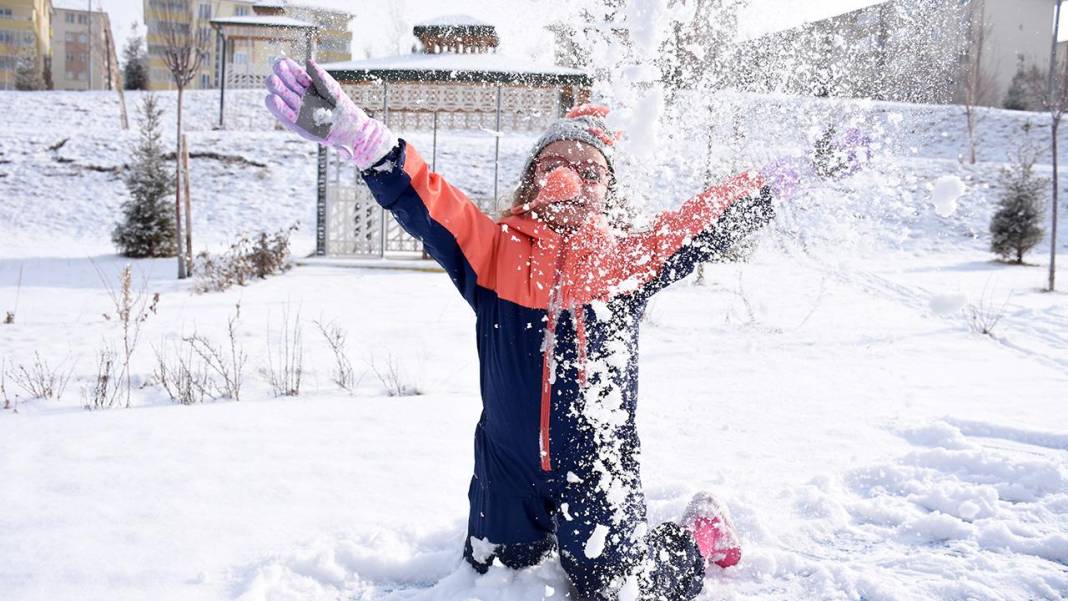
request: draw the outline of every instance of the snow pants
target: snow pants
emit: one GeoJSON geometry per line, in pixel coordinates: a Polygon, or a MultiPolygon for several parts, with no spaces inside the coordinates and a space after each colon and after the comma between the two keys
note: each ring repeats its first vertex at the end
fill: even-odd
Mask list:
{"type": "Polygon", "coordinates": [[[636,585],[642,600],[671,601],[690,601],[701,592],[706,565],[691,534],[675,523],[663,523],[650,530],[647,525],[645,499],[638,487],[631,488],[624,503],[618,503],[619,489],[604,491],[596,480],[586,481],[570,475],[560,483],[549,482],[539,494],[523,497],[502,497],[484,489],[476,476],[470,488],[471,515],[464,557],[479,573],[485,573],[495,559],[509,568],[518,569],[535,565],[555,549],[559,549],[561,564],[582,599],[596,601],[617,599],[621,590],[636,585]],[[510,536],[521,540],[503,540],[510,536]]]}

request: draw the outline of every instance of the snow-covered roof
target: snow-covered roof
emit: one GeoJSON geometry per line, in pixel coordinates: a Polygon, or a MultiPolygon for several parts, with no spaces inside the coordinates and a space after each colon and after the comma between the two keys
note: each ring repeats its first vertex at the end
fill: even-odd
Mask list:
{"type": "Polygon", "coordinates": [[[317,29],[319,27],[312,23],[284,16],[272,15],[248,15],[244,16],[223,17],[211,19],[212,25],[237,25],[271,27],[288,28],[317,29]]]}
{"type": "Polygon", "coordinates": [[[445,15],[437,17],[421,22],[415,24],[415,27],[446,27],[450,26],[473,27],[479,27],[492,26],[492,24],[477,19],[468,15],[457,14],[445,15]]]}
{"type": "Polygon", "coordinates": [[[403,55],[330,63],[323,65],[326,70],[341,80],[357,80],[378,79],[388,81],[459,81],[493,83],[522,82],[533,84],[570,84],[589,85],[590,76],[582,70],[538,62],[528,58],[489,53],[458,54],[454,53],[414,53],[403,55]]]}
{"type": "MultiPolygon", "coordinates": [[[[88,4],[87,0],[52,0],[52,5],[54,9],[86,12],[88,8],[88,4]]],[[[93,12],[101,12],[98,6],[93,12]]]]}
{"type": "Polygon", "coordinates": [[[587,84],[590,77],[582,70],[537,62],[528,58],[491,53],[460,54],[452,53],[414,53],[410,54],[333,63],[323,65],[331,74],[341,79],[380,79],[388,81],[453,81],[502,82],[513,81],[587,84]]]}

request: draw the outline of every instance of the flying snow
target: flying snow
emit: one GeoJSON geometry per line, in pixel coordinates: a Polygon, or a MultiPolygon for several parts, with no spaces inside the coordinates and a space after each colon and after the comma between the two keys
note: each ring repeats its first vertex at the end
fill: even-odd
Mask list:
{"type": "Polygon", "coordinates": [[[932,197],[932,203],[938,216],[947,217],[952,215],[956,212],[958,205],[957,201],[964,192],[965,188],[963,183],[959,177],[954,175],[947,175],[939,178],[933,182],[932,197]]]}

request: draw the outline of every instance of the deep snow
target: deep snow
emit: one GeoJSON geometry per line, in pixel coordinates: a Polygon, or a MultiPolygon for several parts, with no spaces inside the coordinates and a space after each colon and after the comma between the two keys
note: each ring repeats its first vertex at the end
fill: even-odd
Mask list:
{"type": "MultiPolygon", "coordinates": [[[[518,573],[500,567],[481,578],[460,563],[471,461],[471,433],[480,409],[471,312],[443,274],[311,266],[225,293],[193,295],[187,282],[174,281],[172,261],[136,261],[134,267],[162,297],[134,361],[134,408],[89,412],[81,410],[81,388],[91,383],[94,352],[117,335],[97,269],[112,279],[125,262],[109,253],[106,235],[124,190],[115,174],[88,169],[122,164],[130,136],[109,131],[108,95],[0,93],[0,102],[13,114],[0,135],[0,312],[18,307],[14,325],[0,325],[0,360],[27,364],[35,353],[73,368],[73,379],[61,401],[20,400],[17,412],[0,410],[0,599],[491,600],[565,599],[567,583],[556,560],[518,573]],[[176,407],[150,379],[153,348],[195,331],[220,341],[237,302],[239,339],[250,356],[242,401],[176,407]],[[302,396],[275,400],[259,370],[266,365],[266,336],[287,310],[302,317],[307,372],[302,396]],[[349,332],[348,351],[361,382],[352,395],[330,382],[332,357],[312,321],[334,322],[349,332]],[[391,361],[421,395],[389,398],[374,372],[391,361]]],[[[702,599],[1062,599],[1068,594],[1068,307],[1065,294],[1043,294],[1045,253],[1023,268],[992,262],[985,227],[996,197],[997,170],[1030,114],[989,111],[980,165],[963,167],[955,158],[964,148],[954,108],[837,102],[885,131],[877,164],[846,180],[811,186],[788,204],[748,264],[714,265],[657,296],[642,329],[640,428],[643,438],[643,475],[653,520],[677,519],[694,491],[711,489],[727,503],[741,530],[745,553],[739,567],[709,573],[702,599]],[[949,217],[935,214],[935,181],[957,176],[965,189],[949,217]],[[1005,315],[991,337],[973,333],[966,316],[972,307],[1002,307],[1005,315]]],[[[211,131],[214,95],[190,94],[191,146],[237,159],[193,159],[198,241],[217,246],[251,225],[273,228],[313,217],[313,147],[269,126],[259,93],[246,95],[228,130],[211,131]]],[[[799,152],[820,128],[803,119],[766,133],[771,107],[791,106],[818,123],[834,112],[822,101],[742,98],[752,109],[742,124],[749,150],[738,151],[726,137],[711,152],[718,168],[780,152],[799,152]]],[[[443,172],[466,188],[485,193],[492,138],[460,135],[443,152],[443,172]]],[[[693,173],[683,161],[665,167],[654,207],[681,201],[693,173]]],[[[506,141],[506,172],[514,173],[530,140],[520,137],[506,141]]]]}

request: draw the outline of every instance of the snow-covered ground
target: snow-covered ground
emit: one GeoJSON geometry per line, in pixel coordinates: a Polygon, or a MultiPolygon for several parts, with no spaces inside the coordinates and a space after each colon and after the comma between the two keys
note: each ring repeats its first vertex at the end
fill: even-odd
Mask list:
{"type": "MultiPolygon", "coordinates": [[[[0,361],[29,365],[36,354],[73,375],[61,400],[25,400],[0,416],[0,599],[487,600],[564,599],[568,586],[556,560],[518,573],[499,567],[479,578],[459,560],[466,520],[472,430],[480,411],[472,313],[441,273],[310,267],[222,293],[196,295],[175,279],[171,260],[136,261],[133,269],[160,298],[134,358],[133,408],[83,411],[82,389],[93,384],[96,352],[118,338],[105,288],[126,262],[111,253],[106,237],[125,188],[111,168],[123,164],[131,135],[110,130],[114,100],[102,94],[0,93],[7,117],[0,134],[0,312],[15,310],[15,324],[0,326],[0,361]],[[159,349],[196,332],[221,343],[238,303],[237,339],[249,356],[241,400],[176,406],[151,379],[159,349]],[[275,399],[262,371],[287,314],[302,324],[305,374],[301,396],[275,399]],[[348,333],[347,350],[360,382],[351,394],[331,383],[332,355],[313,321],[336,324],[348,333]],[[422,394],[390,398],[378,376],[391,366],[422,394]]],[[[980,164],[962,166],[955,157],[966,148],[954,108],[841,102],[871,129],[884,126],[878,163],[857,176],[808,189],[787,205],[749,263],[707,266],[702,281],[691,278],[659,294],[642,329],[640,428],[643,438],[643,474],[653,520],[677,519],[694,491],[712,490],[727,502],[741,531],[746,552],[739,567],[709,573],[702,599],[1023,600],[1068,598],[1068,295],[1044,293],[1046,250],[1020,268],[990,261],[986,226],[997,192],[997,172],[1031,114],[989,111],[980,164]],[[991,337],[972,332],[966,318],[973,308],[1004,312],[991,337]],[[960,177],[965,191],[954,211],[931,189],[944,176],[960,177]]],[[[313,148],[271,128],[255,92],[241,96],[228,130],[212,130],[215,95],[193,93],[189,105],[192,148],[232,157],[193,159],[196,231],[206,245],[219,245],[249,226],[274,228],[314,218],[313,148]]],[[[755,109],[744,123],[750,154],[801,148],[833,111],[793,99],[754,100],[754,107],[793,102],[803,118],[761,138],[768,116],[755,109]]],[[[491,139],[459,137],[445,161],[462,186],[484,188],[486,163],[469,157],[471,147],[493,152],[491,139]]],[[[506,143],[506,170],[513,171],[529,139],[506,143]]],[[[680,201],[666,179],[659,205],[680,201]]],[[[710,154],[721,158],[734,148],[725,142],[710,154]]]]}

